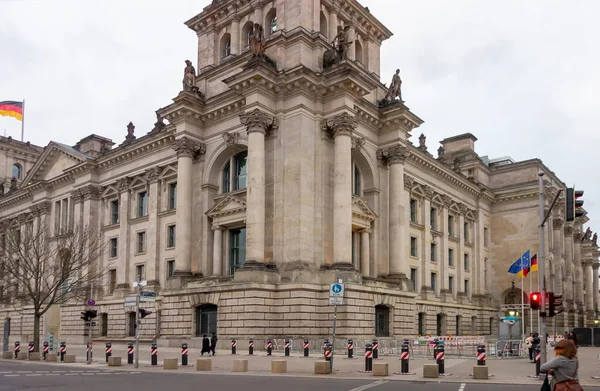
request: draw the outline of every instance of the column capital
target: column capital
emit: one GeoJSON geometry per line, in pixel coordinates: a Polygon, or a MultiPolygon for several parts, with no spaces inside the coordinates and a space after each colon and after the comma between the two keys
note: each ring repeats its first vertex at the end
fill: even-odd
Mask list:
{"type": "Polygon", "coordinates": [[[372,232],[371,228],[364,228],[366,229],[362,229],[360,232],[360,233],[364,233],[369,234],[372,232]]]}
{"type": "Polygon", "coordinates": [[[250,112],[238,115],[242,124],[247,127],[247,133],[259,132],[268,135],[270,131],[277,128],[278,126],[276,117],[272,116],[257,108],[250,112]]]}
{"type": "Polygon", "coordinates": [[[125,192],[128,190],[133,178],[127,177],[123,178],[122,178],[117,181],[117,187],[120,192],[125,192]]]}
{"type": "Polygon", "coordinates": [[[578,230],[573,233],[573,237],[575,242],[581,242],[584,236],[583,232],[578,230]]]}
{"type": "Polygon", "coordinates": [[[331,134],[334,138],[339,135],[344,135],[351,136],[354,129],[358,126],[358,122],[355,117],[345,112],[343,113],[329,118],[323,119],[321,124],[322,130],[326,131],[331,134]]]}
{"type": "Polygon", "coordinates": [[[158,179],[161,171],[159,167],[153,167],[146,170],[145,173],[147,181],[153,183],[151,182],[156,182],[158,179]]]}
{"type": "Polygon", "coordinates": [[[435,194],[435,190],[431,187],[427,185],[423,185],[422,187],[425,195],[425,199],[429,200],[430,201],[432,200],[435,194]]]}
{"type": "Polygon", "coordinates": [[[598,270],[600,267],[600,263],[592,263],[592,267],[594,271],[598,271],[598,270]]]}
{"type": "Polygon", "coordinates": [[[571,225],[565,225],[564,228],[564,235],[567,236],[572,236],[573,234],[573,226],[571,225]]]}
{"type": "Polygon", "coordinates": [[[49,201],[43,201],[32,206],[32,211],[35,217],[36,216],[45,215],[49,213],[51,209],[51,202],[49,201]]]}
{"type": "Polygon", "coordinates": [[[212,225],[211,230],[216,231],[221,230],[219,231],[223,231],[227,229],[226,228],[222,226],[218,225],[212,225]]]}
{"type": "Polygon", "coordinates": [[[467,214],[468,210],[468,207],[464,204],[460,203],[458,205],[460,216],[464,216],[463,217],[467,214]]]}
{"type": "Polygon", "coordinates": [[[563,219],[559,217],[555,217],[553,220],[553,229],[556,230],[560,230],[564,225],[564,221],[563,219]]]}
{"type": "Polygon", "coordinates": [[[70,195],[74,203],[78,203],[82,201],[83,199],[82,189],[76,189],[72,191],[70,195]]]}
{"type": "Polygon", "coordinates": [[[182,137],[174,142],[173,147],[177,154],[177,157],[187,157],[196,158],[200,154],[206,153],[206,145],[190,138],[186,137],[182,137]]]}
{"type": "Polygon", "coordinates": [[[443,206],[447,209],[449,208],[452,202],[452,198],[449,196],[445,194],[443,195],[442,196],[443,206]]]}
{"type": "Polygon", "coordinates": [[[100,187],[93,185],[89,185],[80,189],[83,200],[96,200],[100,199],[101,194],[100,187]]]}
{"type": "Polygon", "coordinates": [[[404,163],[406,159],[410,154],[409,150],[405,146],[399,145],[395,145],[387,148],[379,149],[376,154],[377,158],[378,159],[383,161],[389,165],[397,163],[404,163]]]}

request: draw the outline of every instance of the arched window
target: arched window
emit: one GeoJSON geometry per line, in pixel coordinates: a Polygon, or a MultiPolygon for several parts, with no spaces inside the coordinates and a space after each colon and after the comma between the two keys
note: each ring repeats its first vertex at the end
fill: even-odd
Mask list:
{"type": "Polygon", "coordinates": [[[354,163],[353,166],[353,195],[359,197],[363,196],[362,195],[362,187],[361,172],[356,163],[354,163]]]}
{"type": "Polygon", "coordinates": [[[20,164],[16,163],[12,165],[12,177],[17,179],[21,179],[22,172],[22,168],[20,164]]]}
{"type": "Polygon", "coordinates": [[[362,64],[364,64],[363,57],[363,48],[361,43],[357,40],[355,42],[355,53],[356,61],[362,64]]]}
{"type": "Polygon", "coordinates": [[[390,312],[388,307],[384,305],[375,305],[375,335],[378,337],[389,337],[389,323],[390,319],[389,312],[390,312]]]}
{"type": "Polygon", "coordinates": [[[220,48],[221,58],[224,58],[230,55],[231,55],[231,38],[229,33],[225,33],[221,39],[221,40],[220,48]]]}
{"type": "Polygon", "coordinates": [[[322,10],[320,13],[320,33],[324,36],[328,38],[328,23],[327,18],[322,10]]]}
{"type": "Polygon", "coordinates": [[[277,31],[278,28],[277,23],[277,15],[276,10],[277,9],[273,8],[267,13],[265,20],[265,25],[269,27],[264,29],[268,36],[269,35],[270,35],[277,31]]]}
{"type": "Polygon", "coordinates": [[[199,337],[199,336],[208,335],[212,333],[217,333],[217,320],[218,306],[210,304],[206,304],[196,308],[195,313],[196,322],[195,335],[199,337]]]}
{"type": "Polygon", "coordinates": [[[222,192],[227,193],[231,191],[241,190],[247,188],[247,159],[248,153],[247,151],[243,151],[232,157],[227,163],[223,169],[222,180],[222,192]]]}

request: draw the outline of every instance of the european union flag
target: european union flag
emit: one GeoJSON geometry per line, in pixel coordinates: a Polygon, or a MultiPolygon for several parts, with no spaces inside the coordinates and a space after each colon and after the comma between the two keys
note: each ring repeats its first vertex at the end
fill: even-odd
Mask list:
{"type": "Polygon", "coordinates": [[[530,258],[530,249],[523,254],[521,258],[520,258],[511,265],[508,271],[509,273],[514,274],[519,274],[520,277],[523,277],[523,270],[524,270],[529,268],[530,258]]]}

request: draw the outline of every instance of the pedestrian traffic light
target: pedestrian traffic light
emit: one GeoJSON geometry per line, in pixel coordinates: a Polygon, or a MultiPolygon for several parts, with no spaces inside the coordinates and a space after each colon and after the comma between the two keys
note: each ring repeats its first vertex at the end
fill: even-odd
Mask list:
{"type": "Polygon", "coordinates": [[[143,319],[144,318],[152,313],[152,311],[141,308],[139,310],[140,317],[143,319]]]}
{"type": "Polygon", "coordinates": [[[559,313],[563,312],[563,310],[562,306],[563,302],[562,295],[557,295],[552,292],[548,292],[549,312],[549,316],[552,317],[559,313]]]}
{"type": "Polygon", "coordinates": [[[533,310],[539,310],[540,308],[540,304],[541,296],[539,292],[532,292],[530,295],[530,308],[533,310]]]}
{"type": "Polygon", "coordinates": [[[80,313],[83,315],[83,316],[79,318],[87,322],[91,320],[92,319],[97,317],[97,311],[95,310],[87,310],[80,313]]]}
{"type": "Polygon", "coordinates": [[[580,217],[584,215],[582,208],[584,203],[584,201],[580,199],[584,194],[584,190],[576,190],[573,188],[566,188],[566,200],[565,217],[565,221],[573,221],[576,217],[580,217]]]}

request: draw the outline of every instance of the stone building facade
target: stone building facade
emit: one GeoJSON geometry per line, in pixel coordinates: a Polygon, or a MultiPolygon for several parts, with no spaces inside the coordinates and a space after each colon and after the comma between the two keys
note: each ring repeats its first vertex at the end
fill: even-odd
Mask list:
{"type": "MultiPolygon", "coordinates": [[[[333,307],[328,304],[328,284],[343,279],[347,296],[337,312],[338,335],[360,339],[376,337],[397,339],[424,334],[494,335],[497,330],[500,304],[515,297],[507,269],[520,255],[521,248],[537,251],[538,171],[544,171],[548,196],[565,186],[540,160],[487,159],[475,153],[476,138],[469,133],[443,139],[436,157],[429,153],[424,134],[416,147],[408,140],[423,121],[400,100],[381,105],[388,90],[380,79],[380,47],[392,33],[355,0],[217,0],[186,23],[198,36],[198,72],[171,104],[158,110],[155,127],[139,138],[130,122],[125,140],[115,148],[111,140],[92,134],[72,147],[52,142],[41,153],[20,186],[0,199],[0,218],[4,232],[25,221],[47,215],[51,235],[66,234],[75,226],[92,226],[104,234],[108,250],[99,261],[109,272],[94,288],[99,316],[93,331],[100,338],[129,340],[134,331],[134,315],[122,300],[134,292],[132,285],[138,275],[149,283],[145,289],[157,292],[157,302],[146,307],[154,312],[142,321],[142,338],[177,343],[215,330],[223,340],[290,336],[318,338],[332,334],[333,307]],[[345,58],[323,69],[323,58],[340,26],[350,42],[345,58]],[[266,51],[256,54],[249,49],[254,22],[263,25],[266,51]]],[[[567,311],[556,320],[562,328],[591,321],[598,299],[598,248],[589,237],[582,241],[586,218],[564,225],[557,209],[548,225],[549,271],[551,287],[566,294],[567,311]]],[[[82,343],[85,329],[79,315],[84,303],[71,303],[59,307],[59,333],[63,339],[82,343]]],[[[11,319],[11,339],[32,334],[26,303],[0,306],[0,319],[11,319]]]]}

